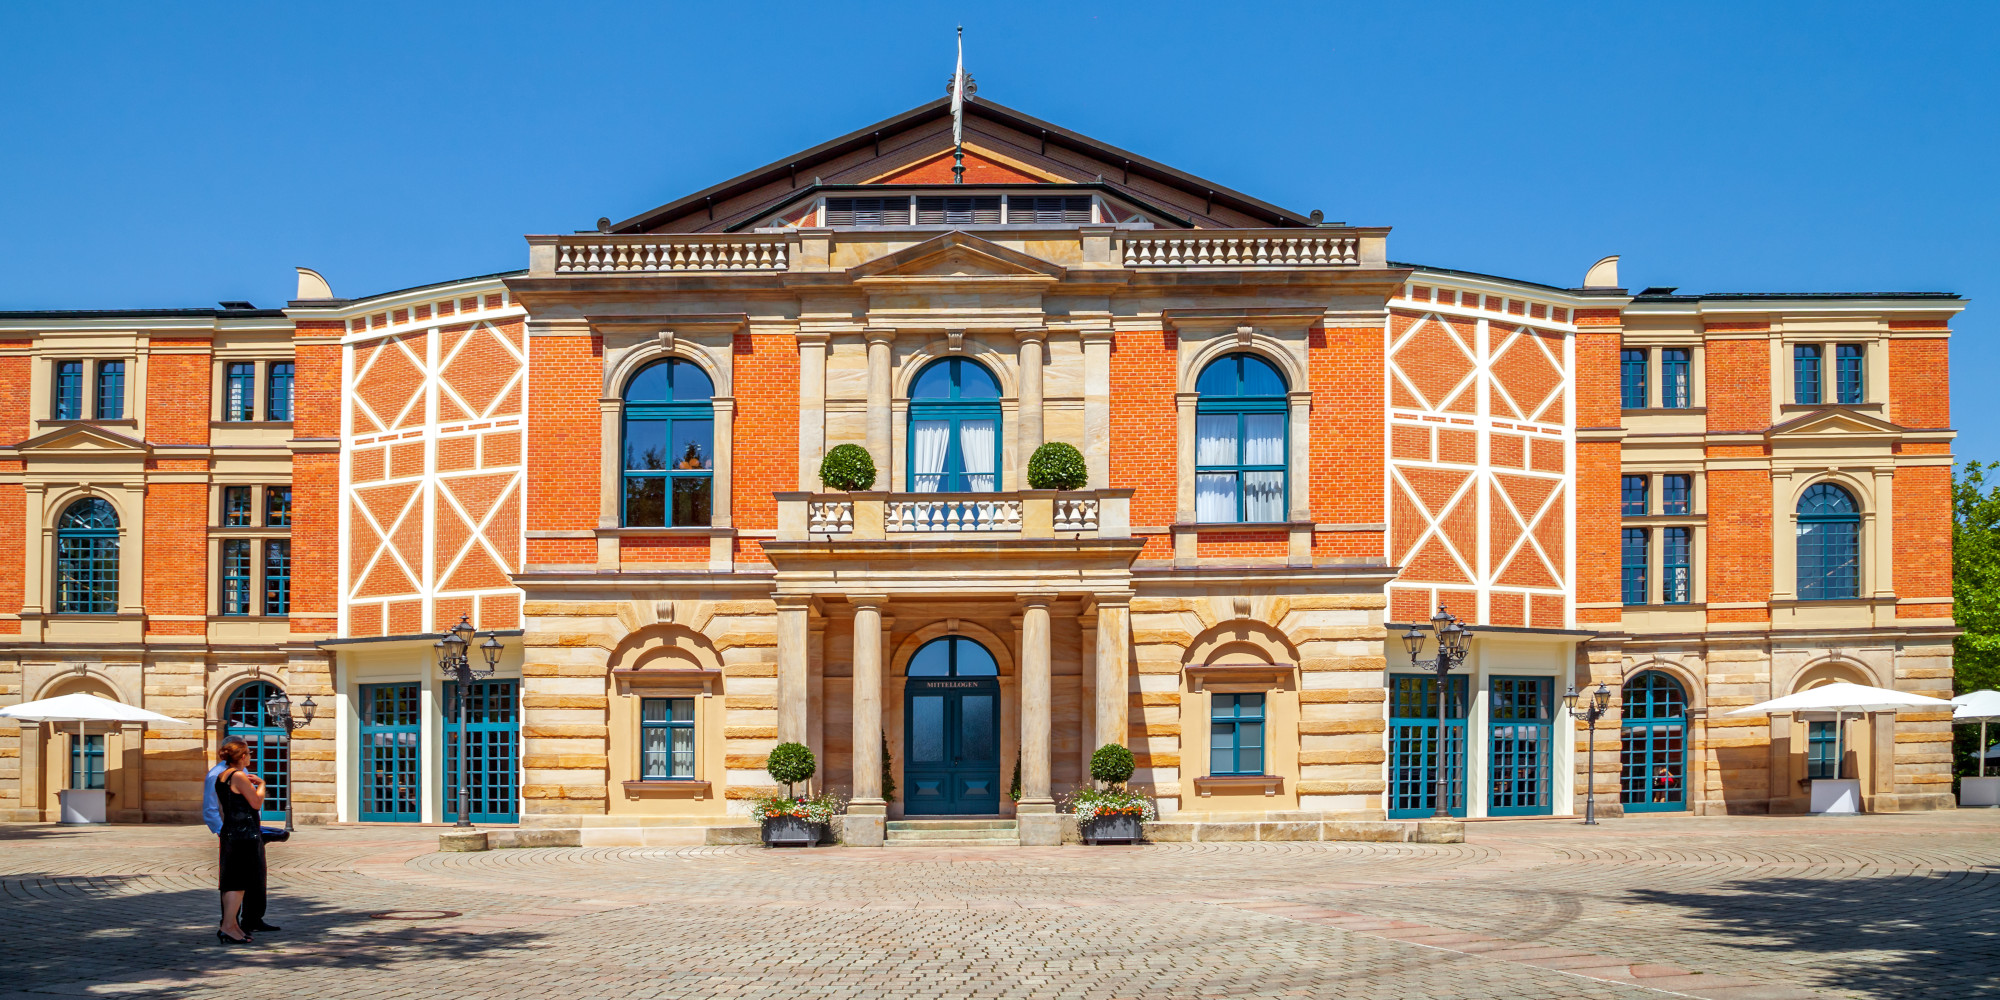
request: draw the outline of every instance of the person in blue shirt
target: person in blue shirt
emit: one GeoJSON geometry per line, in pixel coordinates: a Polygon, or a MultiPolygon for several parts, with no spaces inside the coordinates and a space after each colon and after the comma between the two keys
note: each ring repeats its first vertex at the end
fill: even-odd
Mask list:
{"type": "MultiPolygon", "coordinates": [[[[203,787],[203,819],[212,834],[220,835],[222,828],[221,809],[216,786],[217,780],[227,766],[226,762],[219,760],[206,774],[203,787]]],[[[273,932],[281,929],[263,921],[266,905],[266,893],[260,889],[246,891],[239,915],[239,926],[246,932],[266,931],[273,932]]],[[[230,736],[223,741],[222,746],[247,743],[242,737],[230,736]]]]}

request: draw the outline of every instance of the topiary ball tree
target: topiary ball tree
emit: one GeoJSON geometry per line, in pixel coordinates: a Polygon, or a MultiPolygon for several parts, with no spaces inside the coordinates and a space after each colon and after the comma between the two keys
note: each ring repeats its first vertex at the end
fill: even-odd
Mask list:
{"type": "Polygon", "coordinates": [[[1097,781],[1116,786],[1122,785],[1131,778],[1135,770],[1135,761],[1130,749],[1118,744],[1108,743],[1097,749],[1091,759],[1091,776],[1097,781]]]}
{"type": "Polygon", "coordinates": [[[819,480],[828,489],[843,491],[858,491],[872,488],[877,477],[877,470],[869,453],[862,446],[850,443],[836,446],[825,455],[819,470],[819,480]]]}
{"type": "Polygon", "coordinates": [[[787,742],[775,746],[767,758],[767,771],[775,780],[786,784],[788,797],[793,794],[793,786],[811,778],[816,770],[816,763],[810,748],[795,742],[787,742]]]}
{"type": "Polygon", "coordinates": [[[1088,483],[1088,470],[1083,457],[1077,447],[1064,442],[1049,442],[1038,447],[1031,457],[1028,468],[1028,482],[1031,489],[1076,490],[1083,488],[1088,483]]]}

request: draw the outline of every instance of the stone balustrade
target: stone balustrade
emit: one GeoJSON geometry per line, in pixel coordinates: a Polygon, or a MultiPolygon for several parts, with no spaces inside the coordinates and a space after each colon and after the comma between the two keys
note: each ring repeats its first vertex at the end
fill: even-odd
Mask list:
{"type": "Polygon", "coordinates": [[[873,492],[841,493],[777,492],[780,540],[830,539],[873,540],[929,534],[1033,538],[1078,537],[1129,538],[1129,489],[1074,491],[1027,490],[1007,493],[954,493],[924,494],[873,492]]]}
{"type": "Polygon", "coordinates": [[[1237,267],[1358,266],[1360,262],[1360,239],[1357,234],[1340,232],[1306,235],[1219,235],[1218,231],[1195,231],[1126,236],[1123,241],[1123,265],[1136,268],[1175,267],[1237,267]]]}
{"type": "Polygon", "coordinates": [[[788,270],[791,254],[787,239],[768,235],[694,234],[623,236],[580,234],[555,238],[553,268],[555,274],[716,272],[780,272],[788,270]]]}

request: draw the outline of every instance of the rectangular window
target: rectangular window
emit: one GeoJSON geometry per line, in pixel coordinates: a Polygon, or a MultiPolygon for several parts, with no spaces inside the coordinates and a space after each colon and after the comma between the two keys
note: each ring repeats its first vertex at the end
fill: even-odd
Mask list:
{"type": "Polygon", "coordinates": [[[1001,220],[1000,196],[975,196],[918,197],[917,202],[917,222],[921,225],[996,224],[1001,220]]]}
{"type": "Polygon", "coordinates": [[[103,789],[105,785],[105,734],[85,734],[71,738],[71,765],[70,788],[83,790],[92,789],[103,789]]]}
{"type": "Polygon", "coordinates": [[[1864,402],[1865,395],[1864,368],[1865,355],[1863,344],[1843,344],[1836,347],[1836,399],[1839,404],[1854,405],[1864,402]]]}
{"type": "Polygon", "coordinates": [[[829,198],[826,203],[827,225],[831,227],[910,225],[910,198],[904,197],[829,198]]]}
{"type": "Polygon", "coordinates": [[[222,544],[222,572],[221,615],[241,616],[250,614],[251,556],[249,539],[225,539],[222,544]]]}
{"type": "Polygon", "coordinates": [[[1839,745],[1836,721],[1812,721],[1807,724],[1809,728],[1808,751],[1808,777],[1812,779],[1834,779],[1840,777],[1839,745]]]}
{"type": "Polygon", "coordinates": [[[84,363],[80,361],[63,361],[56,364],[53,407],[53,418],[60,420],[83,420],[83,389],[84,363]]]}
{"type": "Polygon", "coordinates": [[[1821,348],[1817,345],[1795,345],[1793,362],[1794,400],[1798,404],[1818,405],[1822,399],[1822,361],[1821,348]]]}
{"type": "Polygon", "coordinates": [[[1648,352],[1641,349],[1621,349],[1621,407],[1625,409],[1645,409],[1648,404],[1648,391],[1647,374],[1648,352]]]}
{"type": "Polygon", "coordinates": [[[224,411],[223,419],[227,421],[251,421],[255,419],[255,363],[231,363],[226,366],[224,411]]]}
{"type": "Polygon", "coordinates": [[[95,415],[98,420],[122,420],[124,413],[125,366],[123,361],[105,361],[98,364],[95,397],[96,410],[95,415]]]}
{"type": "Polygon", "coordinates": [[[1683,515],[1691,514],[1691,476],[1686,474],[1671,474],[1662,476],[1662,514],[1683,515]]]}
{"type": "Polygon", "coordinates": [[[1211,695],[1211,775],[1260,775],[1264,773],[1264,694],[1221,694],[1211,695]]]}
{"type": "Polygon", "coordinates": [[[1090,196],[1043,196],[1009,195],[1007,210],[1008,224],[1045,224],[1049,225],[1086,224],[1092,221],[1090,196]]]}
{"type": "Polygon", "coordinates": [[[248,526],[252,524],[251,486],[229,486],[223,488],[222,515],[222,526],[248,526]]]}
{"type": "Polygon", "coordinates": [[[286,486],[266,486],[266,525],[274,527],[290,526],[292,519],[292,487],[286,486]]]}
{"type": "Polygon", "coordinates": [[[269,540],[265,543],[264,562],[264,591],[263,614],[271,616],[284,616],[289,614],[289,581],[290,559],[289,540],[269,540]]]}
{"type": "Polygon", "coordinates": [[[1668,527],[1663,530],[1663,561],[1662,568],[1663,602],[1670,604],[1689,603],[1692,599],[1691,552],[1692,527],[1668,527]]]}
{"type": "Polygon", "coordinates": [[[1621,477],[1621,515],[1626,516],[1645,516],[1649,514],[1648,477],[1644,475],[1626,475],[1621,477]]]}
{"type": "Polygon", "coordinates": [[[692,698],[643,698],[641,705],[641,764],[640,777],[644,780],[694,779],[694,727],[692,698]]]}
{"type": "Polygon", "coordinates": [[[1690,364],[1691,350],[1683,348],[1661,350],[1661,407],[1666,408],[1687,408],[1691,406],[1692,391],[1691,387],[1690,364]]]}
{"type": "Polygon", "coordinates": [[[1624,528],[1622,533],[1621,584],[1622,602],[1626,605],[1643,605],[1647,603],[1647,569],[1649,549],[1648,530],[1641,528],[1624,528]]]}
{"type": "Polygon", "coordinates": [[[288,421],[292,420],[293,384],[295,366],[293,362],[275,362],[270,366],[266,409],[268,421],[288,421]]]}

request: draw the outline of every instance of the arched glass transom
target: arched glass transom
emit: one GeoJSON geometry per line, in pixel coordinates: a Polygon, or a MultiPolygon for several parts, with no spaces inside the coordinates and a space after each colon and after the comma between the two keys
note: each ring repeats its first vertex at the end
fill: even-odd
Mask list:
{"type": "Polygon", "coordinates": [[[1204,523],[1279,522],[1286,519],[1287,501],[1286,455],[1288,450],[1287,386],[1282,376],[1269,362],[1250,354],[1231,354],[1208,364],[1197,380],[1196,452],[1195,459],[1197,520],[1204,523]]]}
{"type": "Polygon", "coordinates": [[[634,527],[707,526],[711,521],[714,453],[713,382],[700,367],[686,360],[670,359],[649,365],[634,375],[625,387],[622,436],[622,524],[634,527]]]}
{"type": "Polygon", "coordinates": [[[984,646],[972,639],[959,636],[946,636],[928,642],[914,654],[908,664],[907,677],[996,677],[998,673],[997,662],[984,646]]]}
{"type": "Polygon", "coordinates": [[[86,497],[71,504],[59,516],[56,535],[56,609],[59,613],[108,614],[118,611],[119,521],[115,511],[106,500],[86,497]]]}
{"type": "Polygon", "coordinates": [[[1676,811],[1686,809],[1686,762],[1687,704],[1684,690],[1677,680],[1660,671],[1645,671],[1625,682],[1621,692],[1620,802],[1627,811],[1676,811]]]}
{"type": "Polygon", "coordinates": [[[932,362],[918,374],[910,389],[908,447],[909,489],[913,492],[994,492],[999,488],[997,472],[1000,427],[999,382],[979,363],[961,358],[946,358],[932,362]]]}
{"type": "Polygon", "coordinates": [[[1798,597],[1802,600],[1851,599],[1859,595],[1859,535],[1860,513],[1852,494],[1837,485],[1822,482],[1809,487],[1797,506],[1797,561],[1798,597]]]}
{"type": "Polygon", "coordinates": [[[288,806],[288,741],[282,718],[269,714],[265,701],[278,690],[273,684],[259,681],[244,684],[232,692],[225,705],[223,736],[239,736],[248,743],[252,755],[246,765],[266,781],[266,794],[261,811],[262,818],[269,820],[282,819],[288,806]]]}

